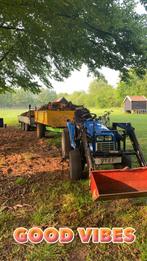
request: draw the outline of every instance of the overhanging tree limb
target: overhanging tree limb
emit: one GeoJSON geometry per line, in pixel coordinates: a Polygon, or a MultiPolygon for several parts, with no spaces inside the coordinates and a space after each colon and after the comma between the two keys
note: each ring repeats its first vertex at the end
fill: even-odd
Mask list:
{"type": "Polygon", "coordinates": [[[74,0],[62,0],[58,1],[50,0],[32,0],[31,4],[26,1],[13,1],[12,7],[12,0],[7,0],[5,7],[4,0],[0,4],[1,15],[0,30],[1,43],[0,56],[1,67],[0,80],[1,86],[6,86],[9,79],[13,78],[13,85],[28,89],[34,92],[38,90],[39,80],[38,84],[32,80],[34,76],[40,79],[41,84],[50,87],[50,79],[59,80],[69,76],[74,69],[79,69],[84,62],[87,65],[90,71],[95,73],[97,69],[104,66],[124,72],[124,69],[132,67],[146,67],[146,47],[145,28],[146,18],[143,19],[141,15],[135,13],[134,7],[132,7],[136,0],[123,1],[121,5],[119,0],[86,0],[82,1],[74,0]],[[14,51],[8,50],[9,46],[15,47],[14,51]],[[24,3],[24,7],[19,3],[24,3]]]}
{"type": "Polygon", "coordinates": [[[6,51],[0,59],[0,63],[1,62],[5,59],[6,59],[6,58],[9,54],[11,52],[12,48],[10,48],[7,52],[6,51]]]}

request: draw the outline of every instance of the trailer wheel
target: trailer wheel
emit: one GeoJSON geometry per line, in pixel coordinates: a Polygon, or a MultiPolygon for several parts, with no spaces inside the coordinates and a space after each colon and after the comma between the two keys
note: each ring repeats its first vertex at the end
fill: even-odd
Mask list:
{"type": "Polygon", "coordinates": [[[132,167],[132,160],[130,155],[123,155],[122,158],[122,163],[114,164],[114,169],[119,169],[127,167],[130,168],[132,167]]]}
{"type": "Polygon", "coordinates": [[[64,159],[68,159],[69,157],[69,153],[71,149],[69,134],[68,128],[65,128],[62,133],[61,145],[62,151],[62,158],[64,159]]]}
{"type": "Polygon", "coordinates": [[[25,125],[22,121],[21,124],[21,130],[25,131],[23,130],[25,130],[25,125]]]}
{"type": "Polygon", "coordinates": [[[24,129],[25,131],[29,131],[29,124],[24,123],[26,124],[24,124],[24,129]]]}
{"type": "Polygon", "coordinates": [[[82,164],[81,157],[79,149],[74,149],[76,150],[71,150],[69,153],[69,158],[70,172],[70,176],[71,180],[78,180],[82,178],[82,164]]]}
{"type": "Polygon", "coordinates": [[[37,124],[37,138],[41,138],[46,136],[45,135],[46,126],[42,124],[38,123],[37,124]]]}

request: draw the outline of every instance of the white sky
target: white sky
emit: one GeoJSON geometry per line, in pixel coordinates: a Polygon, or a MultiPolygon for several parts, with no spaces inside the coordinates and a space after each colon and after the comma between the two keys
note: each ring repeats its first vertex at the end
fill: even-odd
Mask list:
{"type": "MultiPolygon", "coordinates": [[[[52,83],[54,88],[57,93],[62,92],[71,93],[75,91],[80,91],[82,90],[87,91],[90,83],[94,78],[92,77],[88,77],[87,74],[87,67],[84,65],[83,65],[81,70],[80,71],[76,71],[76,70],[72,73],[70,77],[63,82],[59,82],[53,81],[52,83]]],[[[119,81],[119,72],[114,70],[108,69],[110,68],[103,67],[101,71],[104,75],[109,84],[110,84],[115,87],[119,81]]],[[[143,6],[139,4],[138,5],[136,9],[139,14],[145,13],[145,10],[143,6]]]]}

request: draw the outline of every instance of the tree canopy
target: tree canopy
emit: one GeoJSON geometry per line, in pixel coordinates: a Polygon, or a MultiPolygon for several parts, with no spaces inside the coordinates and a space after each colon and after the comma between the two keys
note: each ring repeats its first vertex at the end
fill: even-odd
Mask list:
{"type": "Polygon", "coordinates": [[[144,4],[146,11],[147,9],[147,0],[141,0],[141,3],[144,4]]]}
{"type": "MultiPolygon", "coordinates": [[[[0,92],[9,91],[15,87],[21,87],[25,90],[29,90],[33,92],[37,92],[42,84],[47,87],[51,87],[51,79],[60,80],[69,76],[72,70],[81,68],[82,64],[86,64],[90,72],[98,74],[98,69],[104,66],[118,70],[125,76],[127,68],[136,68],[141,75],[146,67],[147,57],[147,33],[146,24],[147,22],[146,15],[140,15],[135,12],[135,0],[126,0],[122,1],[118,0],[62,0],[58,1],[52,0],[0,0],[0,7],[1,12],[0,19],[0,36],[1,40],[0,47],[0,92]]],[[[146,5],[146,0],[141,0],[142,4],[146,5]]]]}
{"type": "Polygon", "coordinates": [[[147,97],[147,71],[143,78],[139,78],[135,72],[134,70],[130,70],[129,73],[129,80],[127,82],[121,81],[118,85],[117,89],[118,99],[121,103],[127,95],[133,96],[134,95],[143,95],[147,97]]]}
{"type": "Polygon", "coordinates": [[[59,97],[63,97],[63,96],[74,103],[79,105],[83,105],[89,108],[108,108],[120,106],[121,102],[117,100],[117,89],[108,84],[106,80],[103,78],[98,78],[94,80],[93,80],[90,84],[87,92],[83,91],[76,91],[71,94],[61,93],[58,94],[59,97]]]}

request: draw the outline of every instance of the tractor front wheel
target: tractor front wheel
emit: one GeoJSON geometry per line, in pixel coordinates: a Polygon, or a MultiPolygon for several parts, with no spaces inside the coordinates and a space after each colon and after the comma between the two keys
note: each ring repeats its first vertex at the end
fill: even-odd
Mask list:
{"type": "Polygon", "coordinates": [[[130,168],[132,167],[132,160],[130,155],[123,155],[122,158],[122,163],[114,164],[114,169],[119,169],[127,167],[130,168]]]}
{"type": "Polygon", "coordinates": [[[69,160],[70,172],[70,176],[71,180],[80,180],[82,177],[82,164],[81,155],[79,149],[73,149],[75,150],[71,150],[69,153],[69,160]]]}
{"type": "Polygon", "coordinates": [[[130,155],[123,155],[122,162],[123,167],[127,167],[131,168],[132,166],[132,160],[130,155]]]}

